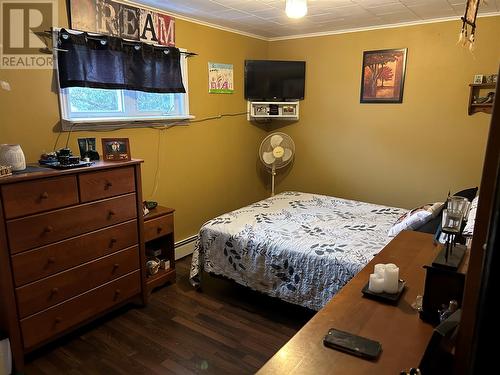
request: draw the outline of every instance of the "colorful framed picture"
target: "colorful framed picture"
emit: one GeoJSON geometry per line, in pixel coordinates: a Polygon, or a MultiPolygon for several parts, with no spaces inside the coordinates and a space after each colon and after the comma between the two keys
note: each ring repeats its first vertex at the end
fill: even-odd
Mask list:
{"type": "Polygon", "coordinates": [[[363,57],[360,103],[402,103],[406,66],[407,48],[402,49],[393,49],[369,51],[363,51],[363,57]]]}
{"type": "Polygon", "coordinates": [[[229,64],[213,63],[209,62],[208,65],[209,93],[222,94],[231,94],[234,92],[233,75],[233,65],[229,64]]]}
{"type": "Polygon", "coordinates": [[[131,160],[131,156],[129,142],[129,138],[103,138],[102,140],[103,160],[108,161],[122,161],[131,160]]]}

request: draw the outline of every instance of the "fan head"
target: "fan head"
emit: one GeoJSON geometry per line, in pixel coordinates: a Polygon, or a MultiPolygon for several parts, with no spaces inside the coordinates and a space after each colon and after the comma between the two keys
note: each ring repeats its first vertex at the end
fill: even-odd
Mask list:
{"type": "Polygon", "coordinates": [[[289,164],[293,159],[295,151],[295,145],[291,137],[284,133],[280,132],[276,132],[267,136],[261,143],[259,151],[259,155],[262,162],[268,169],[277,169],[282,168],[289,164]]]}

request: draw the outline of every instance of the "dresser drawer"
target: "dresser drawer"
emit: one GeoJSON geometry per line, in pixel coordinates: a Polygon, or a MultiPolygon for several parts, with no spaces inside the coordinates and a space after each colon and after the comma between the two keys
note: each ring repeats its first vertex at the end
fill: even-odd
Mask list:
{"type": "Polygon", "coordinates": [[[37,281],[16,289],[19,313],[22,318],[26,317],[105,283],[136,270],[140,267],[138,246],[134,246],[105,257],[84,264],[41,280],[37,281]]]}
{"type": "Polygon", "coordinates": [[[135,186],[134,167],[127,167],[110,170],[80,174],[78,177],[80,189],[80,198],[82,202],[87,202],[123,194],[135,191],[135,186]]]}
{"type": "Polygon", "coordinates": [[[137,226],[137,221],[133,220],[120,224],[42,247],[16,254],[11,257],[15,285],[20,286],[67,269],[131,246],[136,245],[138,241],[137,226]]]}
{"type": "Polygon", "coordinates": [[[162,216],[158,218],[150,220],[144,222],[144,234],[145,242],[159,237],[173,232],[174,228],[173,219],[173,213],[168,215],[162,216]]]}
{"type": "Polygon", "coordinates": [[[76,176],[66,176],[16,183],[2,186],[1,190],[6,219],[18,217],[41,212],[58,208],[70,206],[78,203],[78,191],[77,187],[76,176]]]}
{"type": "Polygon", "coordinates": [[[134,271],[134,272],[95,289],[73,298],[42,312],[21,320],[21,330],[25,348],[29,349],[49,338],[85,321],[123,301],[139,293],[141,288],[140,271],[134,271]]]}
{"type": "Polygon", "coordinates": [[[137,213],[136,198],[135,194],[127,195],[73,207],[13,220],[7,221],[7,228],[11,254],[16,253],[94,230],[136,218],[137,213]]]}

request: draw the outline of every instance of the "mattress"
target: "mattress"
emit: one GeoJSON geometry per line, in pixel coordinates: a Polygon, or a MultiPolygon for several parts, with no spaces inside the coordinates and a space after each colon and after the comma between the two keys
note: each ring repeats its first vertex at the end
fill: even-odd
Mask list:
{"type": "Polygon", "coordinates": [[[215,218],[204,224],[200,230],[192,260],[190,279],[193,286],[200,286],[203,271],[229,278],[240,284],[274,297],[318,311],[389,242],[388,230],[399,217],[408,210],[322,195],[298,192],[285,192],[215,218]]]}

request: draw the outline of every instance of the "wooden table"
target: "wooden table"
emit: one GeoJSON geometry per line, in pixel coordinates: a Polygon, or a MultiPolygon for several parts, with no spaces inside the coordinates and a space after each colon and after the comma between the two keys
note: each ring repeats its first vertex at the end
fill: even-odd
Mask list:
{"type": "Polygon", "coordinates": [[[433,245],[433,235],[418,232],[404,231],[395,238],[284,346],[259,370],[258,374],[379,374],[399,374],[401,370],[417,367],[433,332],[433,327],[419,319],[418,312],[411,307],[417,295],[422,295],[425,281],[425,271],[422,265],[431,264],[439,249],[433,245]],[[361,291],[368,280],[376,263],[395,263],[400,269],[400,277],[406,281],[407,288],[397,305],[389,305],[363,297],[361,291]],[[322,341],[329,328],[333,327],[379,341],[382,345],[382,352],[377,361],[363,359],[328,348],[324,347],[322,341]]]}

